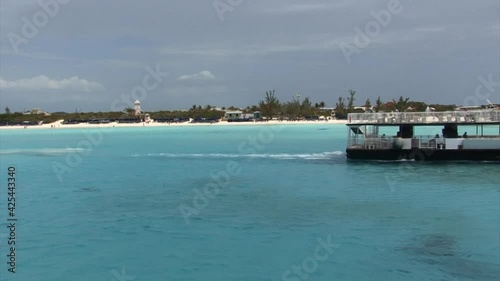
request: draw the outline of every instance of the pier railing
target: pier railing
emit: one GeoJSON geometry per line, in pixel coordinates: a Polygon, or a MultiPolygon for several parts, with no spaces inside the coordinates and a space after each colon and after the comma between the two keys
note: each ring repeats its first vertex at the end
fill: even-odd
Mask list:
{"type": "MultiPolygon", "coordinates": [[[[353,148],[366,149],[375,149],[379,150],[388,149],[394,149],[394,143],[397,138],[393,137],[376,137],[374,138],[352,138],[348,139],[348,148],[355,149],[353,148]]],[[[445,139],[441,138],[437,138],[432,136],[417,136],[411,139],[411,148],[415,148],[442,149],[445,147],[445,139]]]]}
{"type": "Polygon", "coordinates": [[[397,124],[401,123],[416,124],[450,123],[462,123],[466,124],[481,123],[500,123],[500,110],[476,110],[474,111],[457,111],[435,112],[389,112],[367,113],[350,113],[348,116],[348,124],[367,124],[365,123],[381,124],[385,123],[390,124],[394,123],[397,124]]]}

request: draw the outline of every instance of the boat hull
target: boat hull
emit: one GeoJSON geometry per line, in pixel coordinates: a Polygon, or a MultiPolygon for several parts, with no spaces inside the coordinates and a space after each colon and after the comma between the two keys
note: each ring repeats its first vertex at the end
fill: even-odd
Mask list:
{"type": "Polygon", "coordinates": [[[404,160],[431,161],[500,161],[500,149],[481,149],[459,150],[448,150],[426,149],[385,149],[381,150],[373,149],[362,149],[356,148],[354,149],[347,149],[346,154],[348,159],[369,160],[389,160],[387,161],[404,160]]]}

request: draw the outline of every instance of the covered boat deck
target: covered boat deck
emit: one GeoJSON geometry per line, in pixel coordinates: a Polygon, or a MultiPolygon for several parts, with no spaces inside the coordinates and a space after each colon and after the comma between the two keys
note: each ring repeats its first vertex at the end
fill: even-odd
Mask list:
{"type": "Polygon", "coordinates": [[[500,124],[468,124],[464,125],[450,124],[445,124],[435,128],[431,127],[423,133],[416,133],[414,126],[406,124],[404,125],[365,125],[349,125],[347,149],[418,149],[422,148],[435,149],[461,149],[492,148],[499,147],[500,143],[500,124]]]}
{"type": "Polygon", "coordinates": [[[391,112],[369,113],[350,113],[348,117],[348,124],[395,124],[430,125],[442,125],[454,123],[457,124],[500,124],[500,110],[476,110],[474,111],[457,111],[435,112],[391,112]]]}
{"type": "Polygon", "coordinates": [[[478,151],[479,149],[488,150],[498,150],[500,146],[500,110],[483,110],[481,111],[424,112],[361,113],[357,114],[349,114],[347,151],[357,150],[372,151],[397,151],[432,150],[445,150],[449,151],[468,150],[478,151]]]}

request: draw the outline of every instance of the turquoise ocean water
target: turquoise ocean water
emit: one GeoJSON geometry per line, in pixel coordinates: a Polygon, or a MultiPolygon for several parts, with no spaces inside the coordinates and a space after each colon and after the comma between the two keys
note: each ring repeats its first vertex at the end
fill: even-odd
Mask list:
{"type": "Polygon", "coordinates": [[[315,124],[280,126],[229,126],[44,130],[0,131],[0,280],[46,280],[50,281],[85,280],[147,281],[158,280],[395,280],[500,280],[500,164],[489,163],[350,162],[345,160],[346,129],[344,125],[315,124]],[[16,168],[16,274],[8,273],[7,172],[9,165],[16,168]]]}

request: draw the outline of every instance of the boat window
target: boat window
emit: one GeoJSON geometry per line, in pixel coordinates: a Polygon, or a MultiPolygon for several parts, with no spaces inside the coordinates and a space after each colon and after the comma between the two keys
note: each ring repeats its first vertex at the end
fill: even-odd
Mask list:
{"type": "Polygon", "coordinates": [[[363,134],[363,133],[359,127],[350,127],[350,128],[353,132],[355,134],[363,134]]]}

